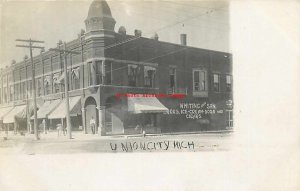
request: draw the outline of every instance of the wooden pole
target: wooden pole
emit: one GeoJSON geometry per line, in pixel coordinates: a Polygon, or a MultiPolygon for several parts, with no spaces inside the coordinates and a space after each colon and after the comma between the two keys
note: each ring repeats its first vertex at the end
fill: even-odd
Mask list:
{"type": "Polygon", "coordinates": [[[66,47],[66,43],[64,43],[64,76],[65,76],[64,80],[65,88],[64,87],[65,92],[65,96],[66,112],[66,118],[67,132],[69,139],[72,139],[72,131],[70,115],[69,104],[69,100],[68,85],[69,87],[68,82],[68,78],[67,74],[68,76],[67,69],[67,56],[66,47]]]}

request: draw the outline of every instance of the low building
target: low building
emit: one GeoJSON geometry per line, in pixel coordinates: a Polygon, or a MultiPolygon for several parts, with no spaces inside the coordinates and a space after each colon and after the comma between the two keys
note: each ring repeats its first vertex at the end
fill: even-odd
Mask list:
{"type": "MultiPolygon", "coordinates": [[[[102,135],[119,134],[149,133],[221,130],[232,128],[232,55],[228,53],[187,46],[187,37],[184,33],[180,36],[181,44],[176,44],[160,41],[157,33],[151,38],[144,38],[141,31],[136,30],[134,35],[127,35],[125,27],[121,27],[115,32],[115,20],[106,1],[94,0],[91,5],[85,23],[87,31],[81,31],[77,39],[66,43],[66,48],[62,42],[58,43],[56,48],[72,50],[80,54],[67,54],[68,87],[64,86],[64,59],[61,53],[50,51],[43,52],[33,58],[35,74],[39,124],[43,124],[46,129],[51,128],[55,129],[57,125],[65,123],[64,88],[68,88],[70,96],[70,108],[71,122],[73,130],[81,130],[86,133],[91,133],[91,129],[89,124],[92,117],[96,120],[97,127],[96,132],[102,135]]],[[[29,121],[33,114],[32,109],[32,98],[31,61],[26,56],[22,62],[12,62],[11,66],[1,69],[0,80],[0,120],[4,124],[10,124],[16,131],[29,128],[29,121]]]]}

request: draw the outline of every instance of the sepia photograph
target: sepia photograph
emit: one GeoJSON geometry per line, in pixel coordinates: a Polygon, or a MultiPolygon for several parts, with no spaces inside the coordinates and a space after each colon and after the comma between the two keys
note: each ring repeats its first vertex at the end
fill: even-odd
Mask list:
{"type": "Polygon", "coordinates": [[[277,1],[273,0],[92,0],[1,0],[0,5],[0,191],[97,191],[101,190],[110,191],[229,191],[300,191],[300,186],[300,85],[300,2],[296,0],[277,1]]]}
{"type": "Polygon", "coordinates": [[[176,151],[227,150],[233,130],[233,95],[232,57],[229,40],[230,25],[229,16],[229,3],[220,1],[194,2],[151,1],[137,2],[95,0],[90,2],[4,2],[2,9],[5,29],[2,36],[1,91],[1,135],[5,143],[22,143],[24,152],[35,153],[44,152],[119,152],[172,150],[176,151]],[[81,19],[72,16],[80,10],[81,19]],[[61,145],[67,139],[73,140],[61,145]],[[39,146],[30,140],[37,140],[39,146]],[[25,15],[16,14],[14,10],[25,15]],[[71,143],[73,149],[69,149],[71,143]],[[82,9],[81,5],[87,8],[82,9]]]}

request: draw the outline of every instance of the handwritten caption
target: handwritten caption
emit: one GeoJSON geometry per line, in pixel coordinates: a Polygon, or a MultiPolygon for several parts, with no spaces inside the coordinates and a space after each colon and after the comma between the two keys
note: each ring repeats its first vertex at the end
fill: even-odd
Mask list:
{"type": "Polygon", "coordinates": [[[176,150],[185,150],[183,149],[189,150],[193,150],[195,149],[195,145],[193,141],[159,141],[155,142],[153,141],[145,142],[141,142],[133,141],[131,142],[111,143],[110,142],[110,147],[112,151],[130,152],[137,151],[159,151],[176,150]]]}

